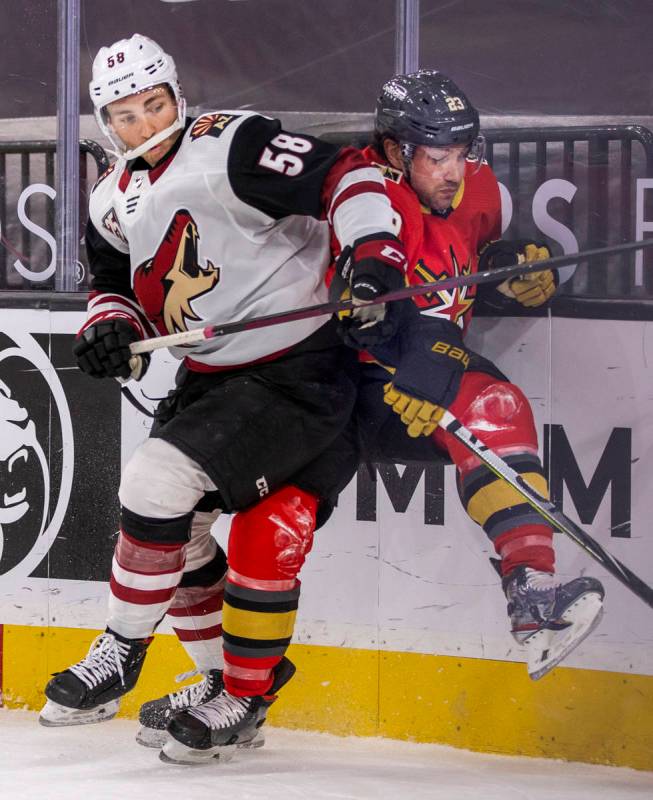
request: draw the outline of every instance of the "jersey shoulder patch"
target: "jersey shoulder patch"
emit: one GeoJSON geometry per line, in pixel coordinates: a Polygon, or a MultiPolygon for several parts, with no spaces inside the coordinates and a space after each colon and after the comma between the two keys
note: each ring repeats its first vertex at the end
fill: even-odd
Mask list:
{"type": "Polygon", "coordinates": [[[377,168],[380,172],[383,178],[394,183],[400,183],[404,177],[401,171],[389,165],[376,162],[372,162],[371,165],[377,168]]]}
{"type": "Polygon", "coordinates": [[[203,136],[211,136],[215,138],[219,138],[227,127],[242,116],[241,114],[218,112],[213,112],[201,116],[192,124],[190,131],[190,140],[194,141],[203,136]]]}
{"type": "Polygon", "coordinates": [[[89,199],[89,217],[98,233],[104,237],[114,247],[122,252],[128,251],[128,241],[121,226],[116,209],[116,195],[120,193],[119,184],[122,176],[130,174],[125,167],[125,161],[119,161],[114,164],[103,174],[94,187],[89,199]]]}
{"type": "Polygon", "coordinates": [[[100,185],[102,183],[113,173],[116,167],[116,162],[112,163],[98,178],[92,188],[91,192],[94,192],[100,185]]]}
{"type": "Polygon", "coordinates": [[[115,209],[112,207],[102,216],[101,223],[103,229],[120,240],[123,244],[128,246],[128,242],[119,223],[115,209]]]}

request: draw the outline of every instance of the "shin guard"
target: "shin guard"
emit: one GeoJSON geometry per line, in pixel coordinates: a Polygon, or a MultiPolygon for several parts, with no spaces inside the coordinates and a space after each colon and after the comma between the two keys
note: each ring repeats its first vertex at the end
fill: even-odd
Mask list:
{"type": "Polygon", "coordinates": [[[297,575],[312,545],[317,506],[316,497],[291,485],[277,491],[251,509],[237,514],[232,524],[228,548],[228,569],[223,612],[224,666],[224,682],[229,693],[236,696],[263,695],[270,690],[273,680],[273,669],[281,660],[291,640],[299,601],[300,585],[297,575]]]}

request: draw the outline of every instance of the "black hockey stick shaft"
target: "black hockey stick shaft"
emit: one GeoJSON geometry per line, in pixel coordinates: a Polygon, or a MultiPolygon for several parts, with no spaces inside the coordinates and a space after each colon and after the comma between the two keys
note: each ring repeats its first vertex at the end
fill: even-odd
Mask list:
{"type": "Polygon", "coordinates": [[[473,453],[496,475],[508,483],[552,526],[566,535],[582,548],[625,586],[653,609],[653,589],[571,520],[553,503],[540,495],[515,471],[497,454],[485,445],[449,411],[445,412],[439,424],[473,453]]]}
{"type": "Polygon", "coordinates": [[[364,305],[376,305],[410,298],[443,290],[494,282],[501,282],[509,278],[549,269],[555,269],[582,261],[590,261],[599,257],[618,254],[653,246],[653,238],[647,240],[624,243],[612,246],[581,251],[538,261],[525,262],[494,270],[450,277],[437,282],[404,287],[381,296],[374,301],[354,306],[351,300],[330,302],[272,314],[246,320],[242,320],[144,340],[133,343],[130,348],[133,355],[167,347],[192,345],[207,339],[314,317],[353,310],[364,305]]]}

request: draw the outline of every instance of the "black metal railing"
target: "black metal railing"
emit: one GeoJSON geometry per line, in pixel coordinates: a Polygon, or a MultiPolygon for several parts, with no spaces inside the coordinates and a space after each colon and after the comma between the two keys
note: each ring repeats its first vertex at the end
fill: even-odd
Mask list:
{"type": "MultiPolygon", "coordinates": [[[[581,249],[634,240],[636,233],[635,212],[651,220],[653,205],[649,199],[645,208],[635,209],[636,179],[653,177],[653,132],[639,125],[605,125],[512,129],[494,129],[487,132],[487,160],[510,192],[513,205],[512,221],[505,236],[538,236],[538,230],[534,223],[532,207],[534,194],[546,181],[558,178],[572,185],[576,191],[570,203],[554,197],[549,202],[554,206],[551,216],[572,231],[581,249]]],[[[653,296],[653,261],[646,252],[641,277],[635,271],[635,256],[631,254],[606,259],[602,262],[579,266],[571,280],[563,287],[564,293],[594,297],[624,297],[653,296]]]]}
{"type": "MultiPolygon", "coordinates": [[[[54,285],[54,276],[47,280],[35,283],[25,280],[13,266],[17,259],[26,267],[36,272],[40,271],[51,259],[50,247],[44,237],[33,230],[37,228],[53,237],[55,233],[55,202],[43,192],[36,192],[21,203],[20,199],[27,188],[36,184],[42,184],[55,190],[56,158],[57,141],[45,140],[0,142],[0,289],[51,289],[54,285]],[[20,218],[21,214],[28,219],[32,227],[31,231],[20,218]]],[[[97,142],[85,139],[80,141],[80,153],[79,170],[80,181],[79,200],[81,213],[80,226],[85,223],[88,205],[88,195],[98,176],[108,168],[109,162],[106,152],[97,142]]]]}

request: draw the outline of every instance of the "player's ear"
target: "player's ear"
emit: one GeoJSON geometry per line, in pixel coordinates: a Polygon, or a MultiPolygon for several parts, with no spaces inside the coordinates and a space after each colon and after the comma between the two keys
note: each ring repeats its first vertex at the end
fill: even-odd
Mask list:
{"type": "Polygon", "coordinates": [[[388,161],[395,169],[402,170],[403,168],[403,159],[399,143],[389,138],[385,138],[383,141],[384,154],[388,161]]]}

